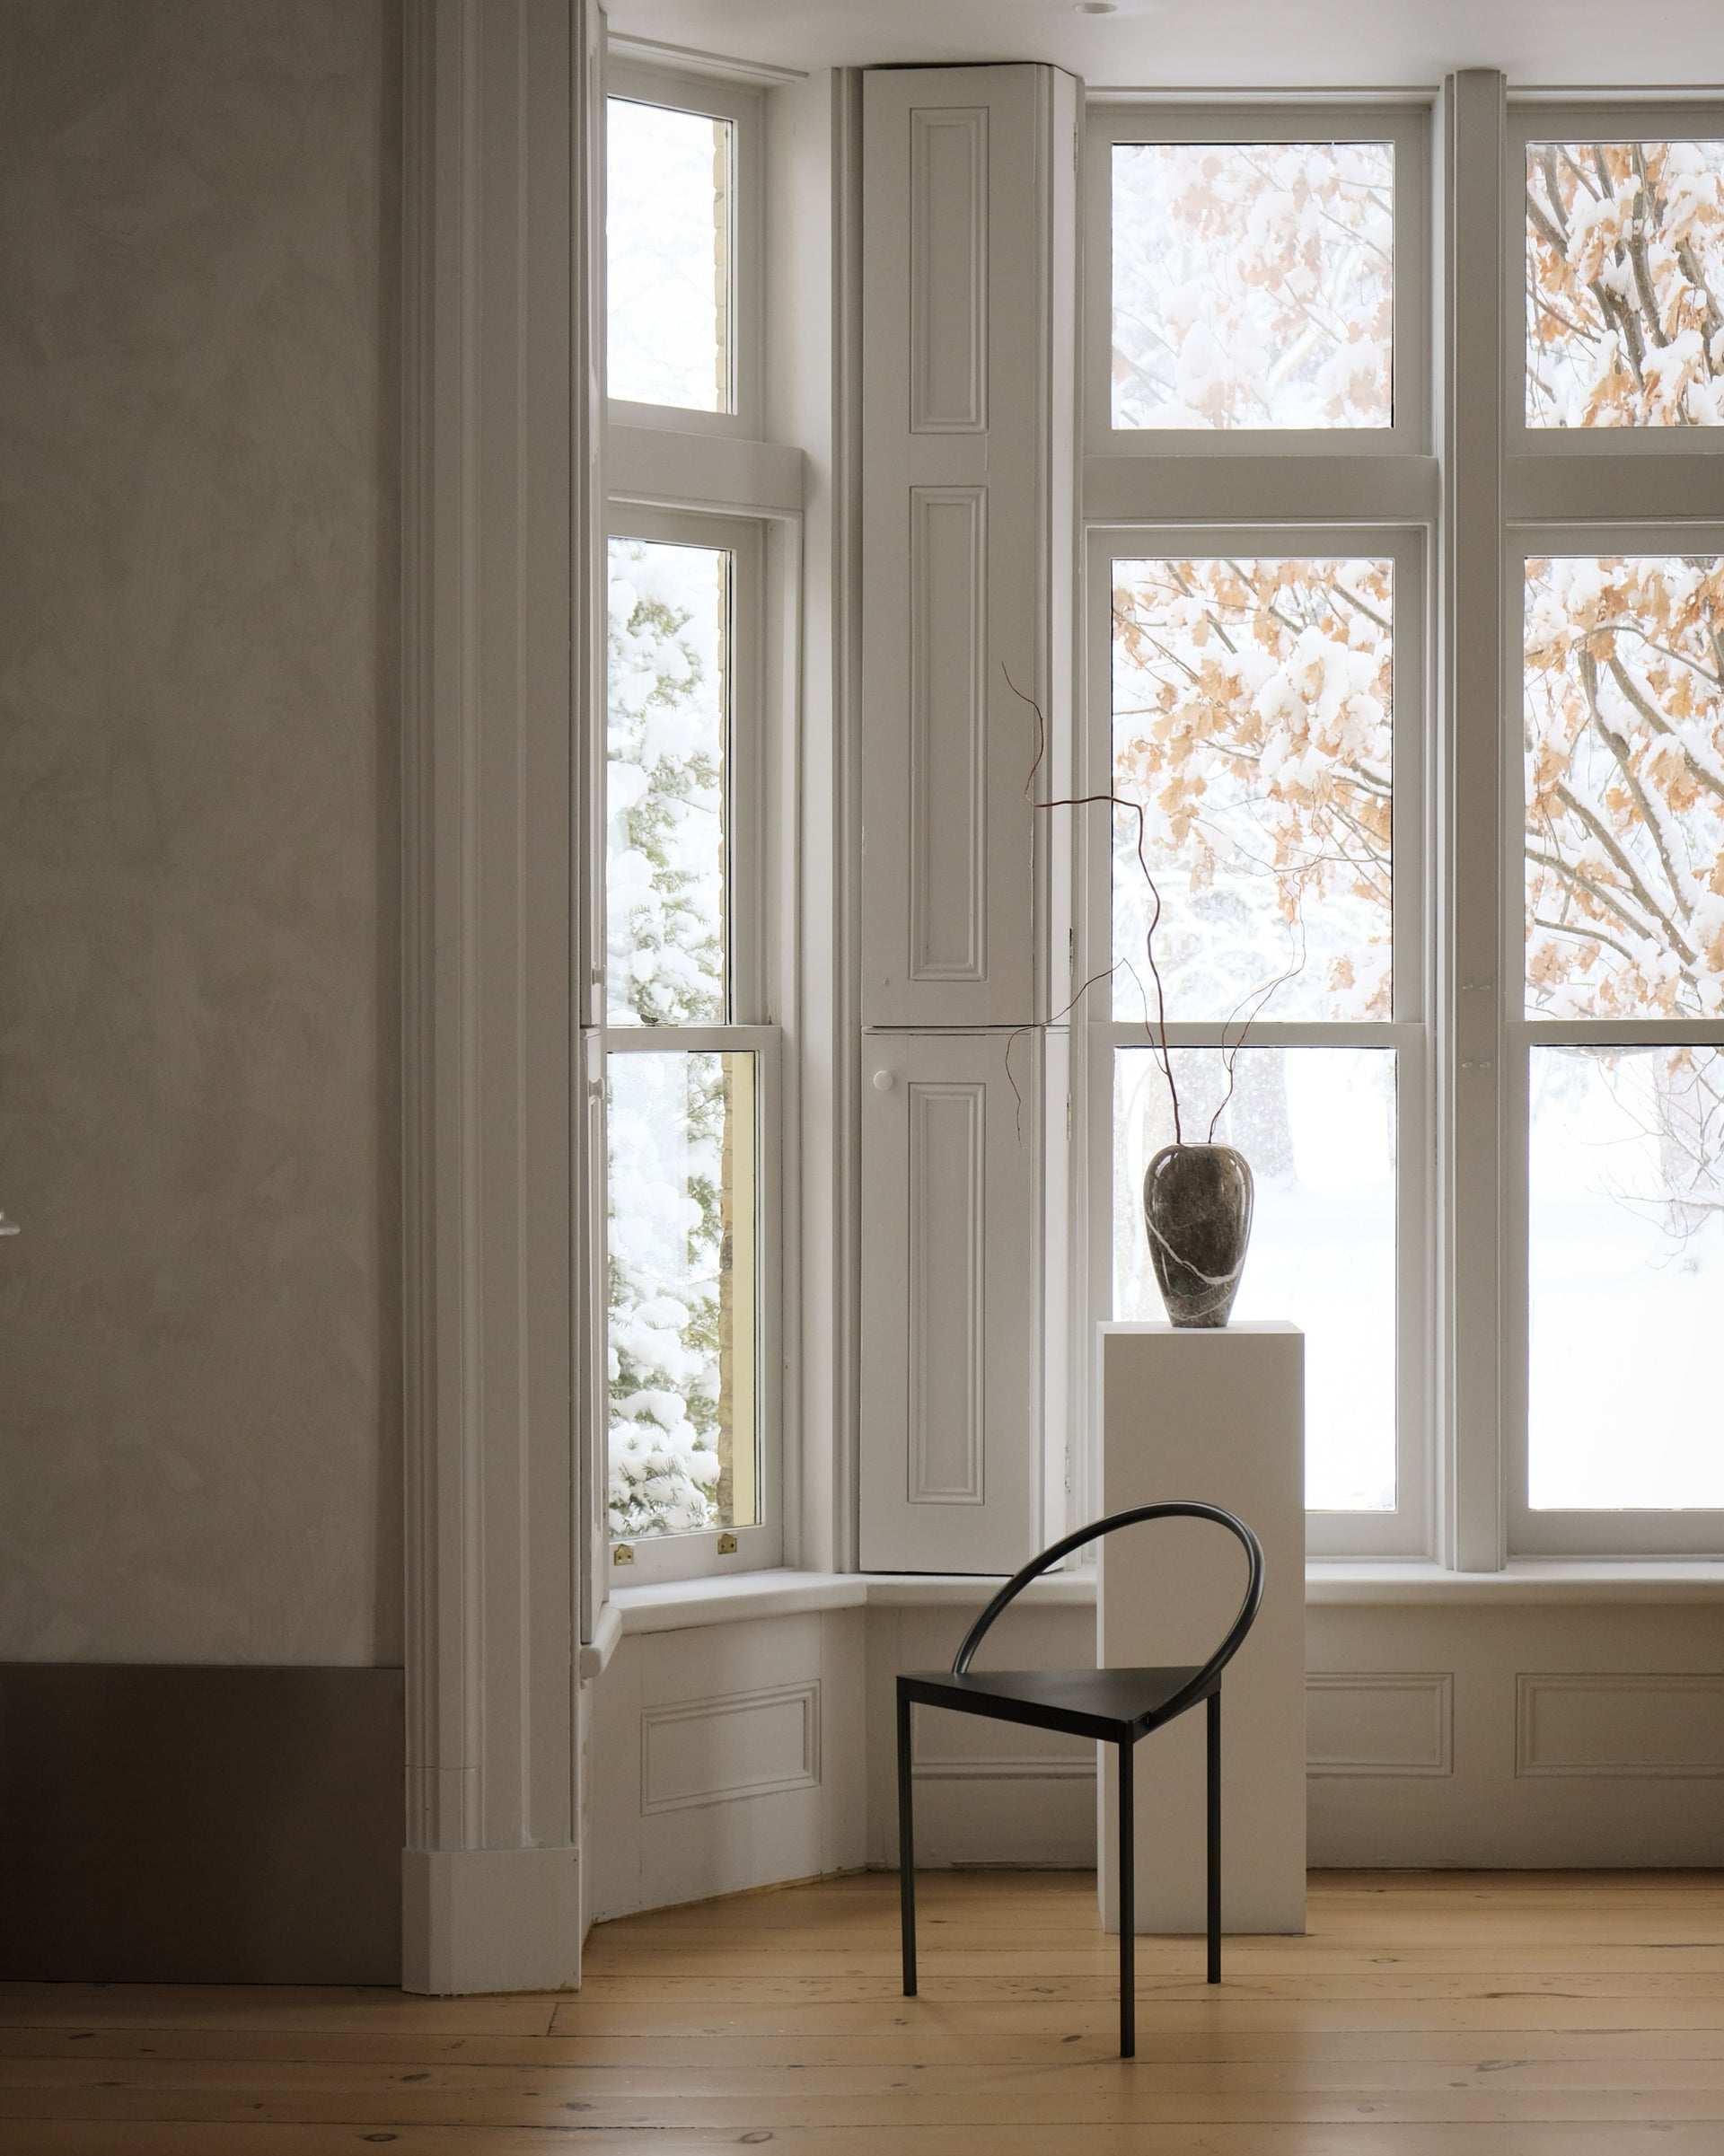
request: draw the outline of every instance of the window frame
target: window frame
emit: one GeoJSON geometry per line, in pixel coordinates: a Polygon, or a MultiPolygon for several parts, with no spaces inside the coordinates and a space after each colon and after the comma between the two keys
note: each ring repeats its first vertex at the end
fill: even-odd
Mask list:
{"type": "MultiPolygon", "coordinates": [[[[726,882],[730,953],[723,1020],[685,1026],[612,1023],[606,1000],[601,1034],[607,1071],[611,1054],[724,1050],[753,1052],[757,1059],[758,1404],[761,1518],[754,1526],[629,1539],[607,1535],[612,1585],[639,1585],[770,1568],[783,1562],[785,1511],[784,1178],[787,1121],[784,1104],[782,1029],[772,1021],[774,964],[767,928],[778,857],[769,805],[774,773],[769,656],[773,578],[770,530],[765,519],[704,509],[666,507],[611,499],[606,538],[726,550],[732,555],[726,792],[726,882]],[[624,1566],[615,1561],[620,1538],[633,1554],[624,1566]],[[734,1536],[735,1549],[720,1553],[722,1536],[734,1536]]],[[[609,813],[601,808],[600,845],[605,844],[609,813]]],[[[608,1415],[604,1481],[608,1489],[608,1415]]]]}
{"type": "MultiPolygon", "coordinates": [[[[1307,1546],[1312,1557],[1419,1557],[1429,1553],[1433,1535],[1437,1416],[1429,1227],[1434,1217],[1429,859],[1426,824],[1431,787],[1430,664],[1427,629],[1432,536],[1419,525],[1323,522],[1204,524],[1163,522],[1091,524],[1086,534],[1082,794],[1112,790],[1112,562],[1174,555],[1195,558],[1225,549],[1262,558],[1316,559],[1368,555],[1394,560],[1396,588],[1394,711],[1394,1016],[1389,1021],[1262,1020],[1251,1028],[1248,1045],[1359,1047],[1396,1053],[1396,1505],[1391,1511],[1306,1511],[1307,1546]]],[[[1086,1331],[1112,1312],[1114,1052],[1145,1045],[1140,1021],[1116,1017],[1105,990],[1095,989],[1088,1013],[1074,1013],[1078,1052],[1085,1063],[1086,1143],[1077,1170],[1087,1222],[1086,1331]]],[[[1088,980],[1113,962],[1112,815],[1104,806],[1084,811],[1078,853],[1081,892],[1078,980],[1088,980]]],[[[1170,1046],[1215,1046],[1222,1040],[1224,1023],[1181,1021],[1167,1025],[1170,1046]]]]}
{"type": "MultiPolygon", "coordinates": [[[[759,1518],[753,1525],[629,1538],[606,1532],[611,1586],[638,1586],[774,1568],[784,1562],[783,1248],[781,1034],[777,1026],[726,1025],[693,1027],[634,1027],[606,1030],[605,1068],[615,1055],[713,1052],[752,1052],[756,1069],[756,1245],[758,1253],[756,1342],[759,1518]],[[736,1546],[722,1555],[717,1544],[728,1536],[736,1546]],[[620,1563],[616,1553],[624,1546],[633,1553],[620,1563]]],[[[607,1414],[605,1488],[610,1487],[607,1414]]]]}
{"type": "MultiPolygon", "coordinates": [[[[1509,96],[1502,172],[1504,300],[1502,317],[1507,347],[1502,356],[1503,442],[1507,457],[1539,459],[1632,457],[1681,460],[1724,455],[1724,427],[1533,427],[1526,425],[1526,163],[1528,144],[1545,141],[1724,140],[1724,106],[1684,97],[1681,101],[1605,102],[1509,96]]],[[[1596,502],[1599,513],[1608,512],[1608,494],[1596,502]]]]}
{"type": "MultiPolygon", "coordinates": [[[[1501,1134],[1504,1310],[1502,1387],[1506,1427],[1505,1523],[1508,1553],[1525,1557],[1692,1556],[1724,1551],[1724,1509],[1535,1509],[1530,1503],[1530,1052],[1539,1044],[1570,1043],[1602,1047],[1645,1043],[1724,1046],[1724,1017],[1539,1019],[1526,1015],[1523,703],[1525,564],[1529,558],[1711,552],[1724,556],[1723,515],[1709,523],[1580,522],[1518,524],[1510,529],[1504,550],[1504,725],[1502,730],[1502,944],[1504,1083],[1501,1134]]],[[[1698,430],[1659,429],[1680,436],[1698,430]]]]}
{"type": "Polygon", "coordinates": [[[1084,448],[1088,457],[1267,458],[1403,457],[1429,453],[1431,441],[1430,294],[1430,129],[1426,102],[1303,103],[1292,99],[1271,105],[1091,101],[1085,131],[1083,343],[1084,448]],[[1239,144],[1386,140],[1394,146],[1394,269],[1392,423],[1383,428],[1237,429],[1118,429],[1112,425],[1112,150],[1116,144],[1239,144]]]}
{"type": "Polygon", "coordinates": [[[606,396],[610,425],[672,430],[687,434],[758,439],[763,429],[765,360],[765,113],[763,92],[745,83],[614,63],[606,66],[603,89],[608,116],[610,100],[653,105],[730,122],[734,129],[728,310],[729,371],[734,393],[729,411],[708,411],[606,396]]]}

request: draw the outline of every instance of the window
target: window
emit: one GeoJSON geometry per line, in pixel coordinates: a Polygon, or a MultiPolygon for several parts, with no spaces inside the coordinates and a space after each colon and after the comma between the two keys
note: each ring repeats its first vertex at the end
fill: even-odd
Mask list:
{"type": "Polygon", "coordinates": [[[1523,570],[1523,931],[1526,1177],[1526,1539],[1596,1540],[1600,1527],[1645,1540],[1711,1540],[1724,1503],[1724,1422],[1711,1368],[1724,1256],[1724,697],[1717,656],[1724,641],[1724,559],[1716,553],[1596,553],[1529,555],[1523,570]],[[1599,1517],[1627,1512],[1647,1516],[1629,1529],[1599,1517]]]}
{"type": "Polygon", "coordinates": [[[634,402],[726,414],[734,409],[731,338],[734,128],[728,120],[613,96],[608,107],[607,216],[610,237],[608,374],[611,394],[634,402]]]}
{"type": "Polygon", "coordinates": [[[1253,530],[1249,551],[1234,531],[1104,530],[1091,538],[1092,635],[1094,755],[1115,803],[1105,893],[1097,889],[1092,918],[1110,924],[1106,984],[1093,994],[1087,1052],[1112,1077],[1104,1122],[1098,1098],[1092,1146],[1107,1158],[1109,1255],[1096,1305],[1116,1317],[1161,1317],[1142,1222],[1141,1186],[1149,1158],[1174,1136],[1233,1142],[1252,1161],[1257,1189],[1251,1256],[1236,1307],[1240,1316],[1290,1316],[1307,1333],[1306,1476],[1314,1547],[1414,1546],[1426,1527],[1422,1450],[1426,1263],[1412,1224],[1424,1221],[1424,1065],[1419,821],[1422,685],[1418,617],[1423,553],[1416,536],[1396,531],[1333,530],[1253,530]]]}
{"type": "Polygon", "coordinates": [[[1724,1255],[1719,1219],[1724,1179],[1724,113],[1528,107],[1511,133],[1504,191],[1505,248],[1517,281],[1509,415],[1527,454],[1509,498],[1518,515],[1504,564],[1507,638],[1518,691],[1508,700],[1503,944],[1508,1058],[1504,1130],[1506,1337],[1510,1346],[1508,1547],[1538,1553],[1716,1550],[1724,1545],[1724,1419],[1710,1368],[1724,1255]]]}
{"type": "Polygon", "coordinates": [[[1429,1013],[1423,838],[1427,574],[1423,317],[1424,136],[1416,113],[1101,111],[1090,120],[1088,791],[1113,796],[1111,846],[1091,810],[1086,976],[1089,1174],[1093,1316],[1161,1317],[1142,1225],[1141,1181],[1153,1152],[1179,1135],[1236,1142],[1254,1166],[1256,1217],[1237,1314],[1291,1316],[1307,1333],[1307,1496],[1313,1552],[1418,1551],[1429,1535],[1429,1013]],[[1405,501],[1402,523],[1331,511],[1351,459],[1400,453],[1377,500],[1405,501]]]}
{"type": "Polygon", "coordinates": [[[1425,447],[1427,379],[1422,301],[1426,251],[1424,114],[1412,110],[1094,110],[1090,122],[1086,388],[1090,453],[1156,455],[1175,448],[1218,456],[1324,450],[1325,437],[1344,436],[1351,453],[1425,447]]]}
{"type": "Polygon", "coordinates": [[[1526,145],[1526,418],[1528,427],[1569,428],[1720,425],[1724,412],[1724,140],[1611,139],[1531,139],[1526,145]]]}
{"type": "Polygon", "coordinates": [[[1114,428],[1258,429],[1389,426],[1393,413],[1394,145],[1385,142],[1114,142],[1112,152],[1112,419],[1114,428]]]}
{"type": "Polygon", "coordinates": [[[762,119],[760,92],[738,84],[614,66],[607,71],[607,373],[611,421],[690,433],[760,434],[763,260],[761,196],[762,119]]]}
{"type": "Polygon", "coordinates": [[[757,218],[758,106],[752,92],[621,73],[608,103],[608,339],[613,470],[648,476],[647,499],[613,498],[610,544],[603,849],[608,1388],[607,1500],[614,1577],[629,1582],[774,1564],[781,1556],[781,1117],[778,1029],[768,1021],[775,962],[768,934],[773,873],[766,622],[771,605],[769,529],[756,517],[713,513],[725,490],[712,433],[752,424],[760,404],[750,217],[757,218]]]}

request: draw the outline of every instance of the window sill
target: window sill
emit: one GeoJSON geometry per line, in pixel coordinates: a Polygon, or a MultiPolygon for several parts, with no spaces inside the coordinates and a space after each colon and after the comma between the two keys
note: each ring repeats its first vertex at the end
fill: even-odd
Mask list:
{"type": "Polygon", "coordinates": [[[1519,1560],[1495,1572],[1458,1572],[1428,1562],[1312,1562],[1306,1567],[1306,1606],[1359,1604],[1668,1603],[1724,1601],[1724,1559],[1519,1560]]]}
{"type": "MultiPolygon", "coordinates": [[[[1004,1582],[1003,1576],[893,1574],[844,1574],[786,1569],[722,1579],[704,1579],[614,1589],[602,1611],[598,1640],[582,1650],[582,1676],[589,1675],[589,1660],[602,1651],[601,1669],[614,1650],[614,1637],[864,1606],[980,1607],[1004,1582]],[[607,1618],[614,1621],[615,1635],[608,1638],[607,1618]]],[[[1093,1571],[1041,1578],[1025,1588],[1020,1600],[1040,1606],[1091,1605],[1095,1597],[1093,1571]]]]}
{"type": "MultiPolygon", "coordinates": [[[[1306,1606],[1449,1604],[1676,1603],[1724,1601],[1724,1560],[1519,1561],[1497,1572],[1456,1573],[1427,1562],[1314,1561],[1306,1566],[1306,1606]]],[[[580,1650],[583,1682],[602,1672],[621,1637],[775,1616],[861,1606],[979,1608],[1004,1580],[973,1575],[847,1574],[787,1570],[615,1589],[603,1608],[594,1641],[580,1650]]],[[[1095,1596],[1095,1571],[1086,1568],[1032,1581],[1020,1599],[1041,1606],[1090,1606],[1095,1596]]]]}

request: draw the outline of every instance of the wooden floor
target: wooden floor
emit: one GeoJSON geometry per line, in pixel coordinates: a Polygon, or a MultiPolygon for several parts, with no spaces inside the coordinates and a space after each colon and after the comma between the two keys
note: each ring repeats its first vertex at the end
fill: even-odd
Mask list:
{"type": "Polygon", "coordinates": [[[922,1996],[898,1995],[895,1877],[856,1877],[653,1914],[595,1931],[581,1993],[429,2002],[382,1992],[0,1985],[0,2150],[45,2156],[309,2156],[388,2145],[395,2156],[529,2156],[556,2149],[640,2156],[766,2144],[785,2156],[1724,2156],[1724,1876],[1323,1874],[1313,1879],[1308,1937],[1228,1942],[1225,1984],[1206,1988],[1196,1940],[1139,1943],[1139,2058],[1117,2060],[1113,1945],[1098,1932],[1091,1875],[935,1874],[922,1878],[922,1996]]]}

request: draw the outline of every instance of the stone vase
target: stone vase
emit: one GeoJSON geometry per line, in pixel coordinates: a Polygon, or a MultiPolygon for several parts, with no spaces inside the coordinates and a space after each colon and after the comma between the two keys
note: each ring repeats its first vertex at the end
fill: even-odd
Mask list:
{"type": "Polygon", "coordinates": [[[1176,1144],[1165,1147],[1154,1157],[1146,1171],[1143,1192],[1146,1227],[1153,1265],[1170,1322],[1176,1328],[1221,1328],[1227,1325],[1245,1261],[1253,1215],[1254,1183],[1245,1157],[1231,1147],[1217,1144],[1176,1144]]]}

